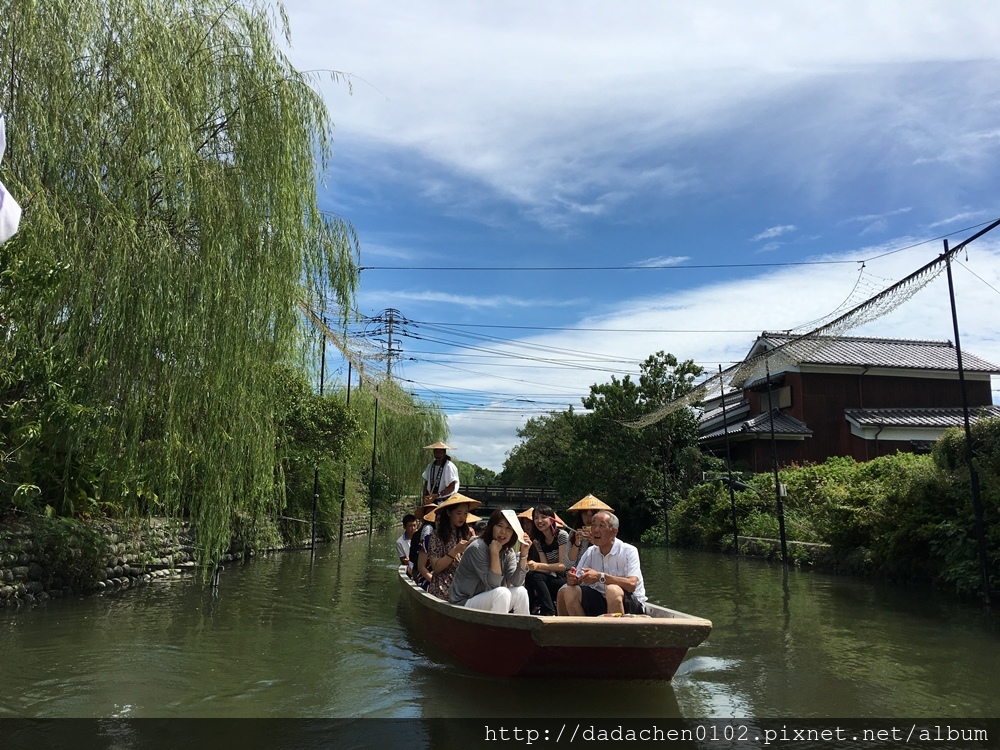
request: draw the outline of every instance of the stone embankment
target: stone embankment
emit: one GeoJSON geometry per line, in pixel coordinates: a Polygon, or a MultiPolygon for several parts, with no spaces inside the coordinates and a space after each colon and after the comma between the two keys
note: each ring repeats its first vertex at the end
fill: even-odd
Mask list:
{"type": "MultiPolygon", "coordinates": [[[[187,524],[167,519],[155,518],[126,524],[108,522],[93,526],[89,541],[67,534],[54,541],[24,525],[0,527],[0,607],[15,607],[67,596],[117,590],[158,580],[192,573],[197,569],[192,529],[187,524]]],[[[345,519],[345,536],[367,532],[367,513],[345,519]]],[[[256,555],[256,551],[233,548],[221,559],[220,565],[256,555]]],[[[288,546],[270,548],[262,552],[302,548],[302,543],[288,546]]]]}

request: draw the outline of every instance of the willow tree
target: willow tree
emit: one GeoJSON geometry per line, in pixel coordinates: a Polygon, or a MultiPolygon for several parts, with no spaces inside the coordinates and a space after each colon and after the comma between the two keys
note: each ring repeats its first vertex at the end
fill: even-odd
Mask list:
{"type": "Polygon", "coordinates": [[[352,456],[353,473],[379,513],[390,510],[392,505],[401,501],[416,501],[421,491],[421,475],[432,456],[423,446],[447,437],[447,418],[437,404],[425,402],[405,391],[396,382],[387,379],[377,383],[377,391],[372,382],[353,392],[351,408],[362,430],[353,443],[352,456]],[[373,446],[375,450],[375,473],[373,482],[371,473],[373,446]],[[379,402],[376,425],[376,398],[379,402]]]}
{"type": "Polygon", "coordinates": [[[8,148],[3,179],[25,208],[20,233],[0,248],[0,323],[6,344],[2,361],[4,490],[6,502],[69,514],[109,507],[128,512],[189,514],[196,526],[202,560],[211,560],[229,541],[233,518],[252,523],[281,503],[276,471],[275,368],[305,364],[304,332],[297,305],[333,297],[346,312],[356,285],[356,239],[348,223],[327,217],[318,207],[317,188],[330,156],[330,116],[305,75],[295,70],[281,50],[290,33],[283,10],[238,0],[0,0],[0,102],[8,121],[8,148]]]}

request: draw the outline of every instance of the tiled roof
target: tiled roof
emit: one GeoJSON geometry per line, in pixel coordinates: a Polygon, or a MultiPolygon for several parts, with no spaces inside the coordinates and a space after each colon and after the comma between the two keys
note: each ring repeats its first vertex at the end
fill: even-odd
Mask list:
{"type": "MultiPolygon", "coordinates": [[[[729,428],[729,435],[744,434],[770,434],[771,422],[768,412],[754,416],[750,419],[731,424],[729,428]]],[[[812,436],[812,432],[805,423],[780,411],[774,411],[774,430],[776,435],[797,435],[812,436]]],[[[725,428],[721,427],[699,437],[703,441],[725,436],[725,428]]]]}
{"type": "MultiPolygon", "coordinates": [[[[902,427],[947,428],[964,424],[963,410],[959,407],[949,407],[947,408],[909,408],[873,409],[846,409],[845,416],[862,427],[902,427]]],[[[970,409],[970,418],[973,422],[979,419],[1000,417],[1000,406],[974,407],[970,409]]]]}
{"type": "MultiPolygon", "coordinates": [[[[727,396],[725,402],[726,406],[724,415],[731,419],[738,413],[742,413],[749,410],[750,404],[743,400],[743,396],[742,392],[738,391],[727,396]]],[[[717,400],[719,405],[715,408],[704,412],[699,419],[702,423],[710,421],[717,418],[722,418],[724,414],[721,401],[717,400]]]]}
{"type": "MultiPolygon", "coordinates": [[[[957,370],[957,360],[955,346],[948,341],[915,340],[860,337],[820,337],[788,345],[788,354],[800,364],[842,365],[852,366],[944,370],[957,370]]],[[[1000,367],[963,349],[963,368],[968,371],[1000,374],[1000,367]]],[[[797,337],[789,334],[764,332],[754,345],[754,352],[763,344],[769,349],[791,342],[797,337]]]]}

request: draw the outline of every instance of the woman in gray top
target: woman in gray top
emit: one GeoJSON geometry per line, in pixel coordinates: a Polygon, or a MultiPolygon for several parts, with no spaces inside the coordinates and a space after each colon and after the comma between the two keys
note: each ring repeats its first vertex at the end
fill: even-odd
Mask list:
{"type": "Polygon", "coordinates": [[[514,511],[507,511],[514,519],[514,527],[501,510],[494,510],[483,533],[471,543],[463,553],[449,590],[449,601],[453,604],[492,612],[529,614],[528,595],[523,585],[527,568],[528,545],[521,545],[519,553],[515,551],[518,537],[521,533],[514,511]]]}

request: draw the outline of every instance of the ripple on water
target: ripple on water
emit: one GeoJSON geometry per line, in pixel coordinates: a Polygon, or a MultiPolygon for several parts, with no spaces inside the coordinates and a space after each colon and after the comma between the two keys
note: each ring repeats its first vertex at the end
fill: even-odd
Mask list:
{"type": "Polygon", "coordinates": [[[332,546],[317,553],[283,553],[228,567],[216,592],[187,577],[93,597],[53,600],[44,606],[0,611],[0,715],[34,717],[245,717],[309,717],[594,716],[594,707],[580,702],[579,695],[602,695],[601,712],[607,716],[803,716],[1000,715],[1000,632],[996,616],[920,593],[813,574],[713,554],[643,548],[643,569],[651,599],[714,621],[711,639],[689,653],[672,682],[518,681],[483,678],[430,651],[400,615],[395,561],[389,557],[395,535],[345,541],[342,553],[332,546]]]}

